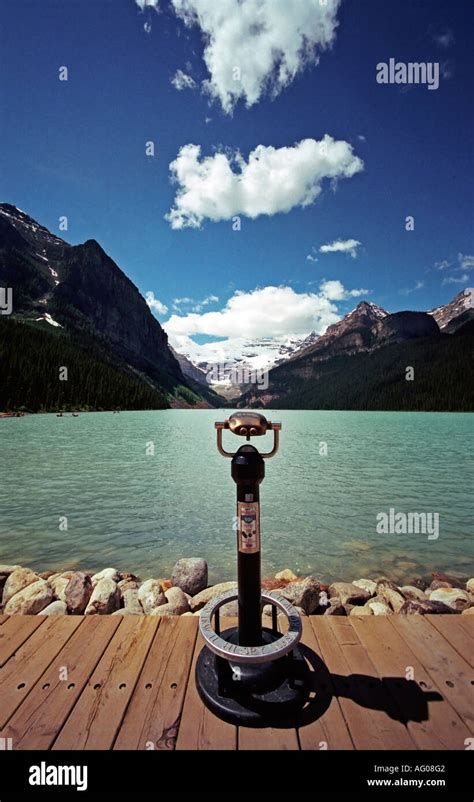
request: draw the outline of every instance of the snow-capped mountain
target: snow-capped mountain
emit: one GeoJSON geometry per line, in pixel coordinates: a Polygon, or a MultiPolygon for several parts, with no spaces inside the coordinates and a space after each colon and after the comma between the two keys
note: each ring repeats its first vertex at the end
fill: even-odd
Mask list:
{"type": "Polygon", "coordinates": [[[469,310],[474,308],[474,288],[466,288],[459,293],[448,303],[428,311],[428,312],[436,321],[442,330],[455,318],[469,310]]]}

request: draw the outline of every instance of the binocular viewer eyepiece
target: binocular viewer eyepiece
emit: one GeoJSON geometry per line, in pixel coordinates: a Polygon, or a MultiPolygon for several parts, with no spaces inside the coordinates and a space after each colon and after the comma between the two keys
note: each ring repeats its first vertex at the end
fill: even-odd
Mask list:
{"type": "Polygon", "coordinates": [[[237,435],[245,437],[248,442],[251,437],[264,435],[269,430],[273,431],[274,435],[274,441],[272,451],[260,455],[264,458],[269,458],[273,456],[277,453],[279,444],[279,432],[281,429],[281,423],[269,421],[260,413],[244,411],[246,412],[234,413],[225,421],[221,421],[215,422],[215,427],[217,431],[217,446],[220,453],[226,457],[232,457],[236,454],[225,450],[222,445],[222,432],[226,429],[237,435]]]}

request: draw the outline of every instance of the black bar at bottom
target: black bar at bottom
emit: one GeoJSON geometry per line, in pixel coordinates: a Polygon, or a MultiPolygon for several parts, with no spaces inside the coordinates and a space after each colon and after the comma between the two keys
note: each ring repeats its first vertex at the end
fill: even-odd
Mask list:
{"type": "MultiPolygon", "coordinates": [[[[321,800],[332,802],[375,802],[389,800],[404,802],[472,802],[472,756],[468,748],[462,751],[428,751],[422,752],[378,751],[338,751],[334,750],[249,752],[156,750],[91,752],[0,751],[0,802],[91,800],[99,802],[139,800],[143,802],[238,802],[317,802],[321,800]],[[87,767],[87,787],[79,792],[75,786],[55,785],[38,786],[28,783],[32,768],[42,766],[53,776],[55,767],[87,767]]],[[[264,730],[260,737],[269,738],[264,730]]]]}

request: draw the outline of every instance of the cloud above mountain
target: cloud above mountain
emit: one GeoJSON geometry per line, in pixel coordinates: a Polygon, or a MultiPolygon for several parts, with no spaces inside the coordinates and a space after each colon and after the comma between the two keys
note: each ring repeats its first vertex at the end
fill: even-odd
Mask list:
{"type": "Polygon", "coordinates": [[[210,77],[203,82],[203,91],[220,103],[224,112],[230,114],[240,99],[248,108],[259,102],[267,94],[274,98],[307,67],[318,65],[319,53],[331,47],[336,35],[339,0],[244,0],[171,0],[175,13],[187,27],[199,26],[204,43],[203,57],[210,77]]]}
{"type": "Polygon", "coordinates": [[[172,181],[178,186],[173,207],[166,217],[173,229],[200,228],[204,219],[215,221],[228,220],[239,214],[253,219],[259,216],[287,212],[296,207],[305,207],[312,204],[321,193],[323,179],[330,179],[333,183],[342,178],[348,178],[363,170],[363,161],[354,154],[352,146],[344,140],[336,140],[326,134],[322,140],[304,139],[292,146],[277,148],[270,146],[259,145],[250,153],[247,162],[239,151],[218,152],[211,156],[201,158],[201,147],[194,144],[186,144],[180,150],[177,157],[170,165],[172,181]]]}
{"type": "Polygon", "coordinates": [[[265,366],[271,354],[281,343],[292,337],[303,337],[312,331],[323,333],[329,325],[338,321],[341,317],[335,302],[363,294],[366,290],[346,290],[340,281],[323,281],[318,292],[297,292],[289,286],[268,286],[247,292],[236,291],[220,311],[207,311],[202,314],[191,312],[185,315],[173,315],[162,325],[168,334],[171,345],[180,352],[189,355],[194,362],[214,362],[244,358],[257,366],[265,366]],[[220,340],[199,345],[191,338],[197,335],[206,335],[220,340]]]}

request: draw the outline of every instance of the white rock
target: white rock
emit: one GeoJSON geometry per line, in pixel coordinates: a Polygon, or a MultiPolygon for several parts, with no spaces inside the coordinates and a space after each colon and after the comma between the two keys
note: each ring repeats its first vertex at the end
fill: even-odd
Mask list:
{"type": "Polygon", "coordinates": [[[113,568],[106,568],[91,577],[92,584],[93,588],[103,579],[109,579],[115,582],[119,581],[119,576],[117,570],[113,568]]]}
{"type": "Polygon", "coordinates": [[[393,612],[389,605],[386,602],[377,600],[369,600],[366,604],[372,611],[374,615],[382,615],[393,614],[393,612]]]}
{"type": "Polygon", "coordinates": [[[189,611],[190,609],[188,598],[189,598],[178,586],[172,587],[165,591],[165,596],[169,604],[176,609],[176,614],[179,615],[189,611]]]}
{"type": "Polygon", "coordinates": [[[374,595],[375,593],[377,583],[374,581],[369,579],[361,578],[361,579],[354,581],[352,584],[368,592],[369,594],[374,595]]]}
{"type": "Polygon", "coordinates": [[[46,615],[44,616],[56,615],[67,614],[67,606],[65,602],[61,600],[55,600],[37,614],[40,615],[46,615]]]}
{"type": "Polygon", "coordinates": [[[86,615],[98,614],[100,615],[109,614],[115,612],[119,606],[120,600],[120,593],[115,582],[111,579],[103,578],[96,584],[84,613],[86,615]]]}
{"type": "Polygon", "coordinates": [[[149,614],[157,607],[167,603],[167,600],[163,592],[162,587],[159,581],[154,579],[148,579],[140,587],[138,591],[138,598],[146,615],[149,614]]]}
{"type": "Polygon", "coordinates": [[[47,580],[49,584],[52,588],[55,599],[59,600],[62,602],[66,602],[66,588],[69,583],[69,579],[65,577],[57,575],[54,579],[51,577],[47,580]]]}
{"type": "Polygon", "coordinates": [[[442,602],[453,609],[458,611],[462,611],[470,606],[471,602],[470,598],[467,592],[461,589],[455,588],[439,588],[432,591],[429,596],[430,601],[437,601],[442,602]]]}
{"type": "Polygon", "coordinates": [[[9,574],[4,586],[3,593],[3,605],[7,604],[11,598],[29,585],[35,583],[41,579],[39,575],[27,568],[18,568],[9,574]]]}
{"type": "Polygon", "coordinates": [[[53,599],[53,591],[45,580],[40,579],[35,582],[29,584],[10,598],[4,609],[4,613],[8,615],[19,614],[29,614],[33,615],[38,613],[50,604],[53,599]]]}

